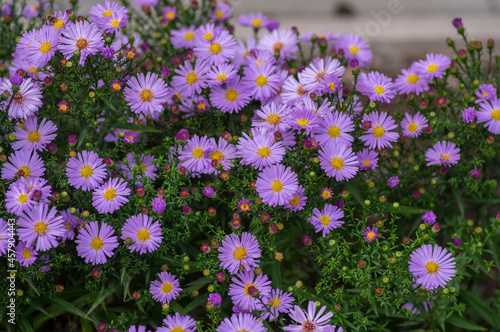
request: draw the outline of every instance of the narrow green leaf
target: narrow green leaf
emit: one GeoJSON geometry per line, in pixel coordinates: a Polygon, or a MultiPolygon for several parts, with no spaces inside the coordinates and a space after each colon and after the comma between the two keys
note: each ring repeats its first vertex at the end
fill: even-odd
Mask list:
{"type": "Polygon", "coordinates": [[[24,315],[19,315],[18,318],[19,326],[20,326],[22,331],[27,332],[35,332],[31,324],[28,320],[24,315]]]}
{"type": "Polygon", "coordinates": [[[461,297],[464,302],[474,310],[476,314],[482,318],[495,328],[500,328],[500,315],[494,312],[494,310],[489,307],[480,299],[478,299],[476,295],[466,290],[461,290],[461,297]]]}
{"type": "Polygon", "coordinates": [[[449,323],[457,327],[459,327],[469,331],[484,331],[488,329],[484,327],[482,327],[464,318],[462,318],[456,315],[454,315],[447,319],[447,323],[449,323]]]}
{"type": "Polygon", "coordinates": [[[353,196],[355,199],[359,204],[363,204],[363,200],[358,190],[352,183],[353,182],[347,182],[346,187],[347,185],[348,190],[353,196]]]}
{"type": "Polygon", "coordinates": [[[78,141],[76,148],[78,149],[83,143],[89,131],[89,127],[87,124],[82,130],[79,136],[78,141]]]}
{"type": "MultiPolygon", "coordinates": [[[[87,319],[85,313],[76,307],[76,306],[60,297],[56,296],[53,296],[48,298],[49,301],[59,306],[60,307],[65,309],[65,312],[68,312],[77,316],[87,319]]],[[[92,321],[95,323],[93,320],[92,321]]]]}
{"type": "Polygon", "coordinates": [[[35,286],[30,278],[29,279],[28,277],[27,282],[31,288],[35,291],[38,296],[40,296],[40,292],[38,290],[35,286]]]}
{"type": "Polygon", "coordinates": [[[136,124],[132,123],[121,123],[116,125],[116,128],[120,129],[124,129],[137,131],[142,132],[160,133],[162,132],[152,127],[144,126],[140,126],[136,124]]]}
{"type": "Polygon", "coordinates": [[[101,294],[92,305],[88,312],[87,313],[84,318],[87,319],[88,315],[101,303],[115,292],[117,291],[120,286],[121,285],[116,284],[112,284],[101,292],[101,294]]]}
{"type": "Polygon", "coordinates": [[[465,213],[465,208],[463,199],[460,193],[457,188],[453,188],[452,192],[459,209],[461,217],[463,218],[465,213]]]}
{"type": "Polygon", "coordinates": [[[208,298],[208,294],[205,294],[197,297],[191,302],[181,311],[181,315],[186,315],[191,311],[196,308],[206,303],[208,298]]]}
{"type": "Polygon", "coordinates": [[[110,100],[105,98],[103,99],[102,99],[106,105],[107,107],[116,112],[117,112],[116,108],[114,106],[110,101],[110,100]]]}

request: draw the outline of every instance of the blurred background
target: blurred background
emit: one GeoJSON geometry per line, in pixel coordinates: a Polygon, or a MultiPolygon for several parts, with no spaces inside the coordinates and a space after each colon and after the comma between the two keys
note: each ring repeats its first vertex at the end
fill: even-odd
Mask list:
{"type": "MultiPolygon", "coordinates": [[[[301,33],[322,31],[340,33],[353,32],[359,34],[370,43],[374,56],[372,67],[394,77],[399,73],[400,69],[408,66],[415,60],[425,57],[426,53],[441,53],[452,55],[445,42],[447,36],[457,40],[456,32],[450,21],[456,17],[462,17],[464,24],[469,36],[481,40],[485,46],[487,38],[493,38],[496,42],[500,42],[500,0],[329,0],[228,0],[233,8],[233,23],[236,28],[235,33],[238,38],[244,38],[253,33],[252,29],[240,27],[236,24],[237,17],[241,14],[260,11],[265,15],[280,22],[282,27],[289,28],[296,26],[301,33]]],[[[81,12],[85,14],[92,5],[105,0],[81,0],[81,12]]]]}

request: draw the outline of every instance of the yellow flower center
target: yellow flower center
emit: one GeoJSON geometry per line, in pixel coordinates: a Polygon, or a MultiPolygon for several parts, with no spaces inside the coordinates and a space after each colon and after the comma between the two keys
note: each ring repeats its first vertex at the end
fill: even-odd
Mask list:
{"type": "Polygon", "coordinates": [[[496,121],[499,121],[500,119],[500,110],[498,109],[494,109],[490,114],[491,118],[496,121]]]}
{"type": "Polygon", "coordinates": [[[40,45],[39,49],[39,53],[40,53],[44,54],[49,52],[51,49],[51,43],[49,41],[45,41],[40,45]]]}
{"type": "Polygon", "coordinates": [[[166,16],[167,19],[172,20],[175,18],[175,13],[173,12],[168,12],[166,16]]]}
{"type": "Polygon", "coordinates": [[[138,240],[138,241],[142,242],[146,241],[150,239],[150,233],[148,229],[142,228],[142,229],[138,231],[136,235],[138,240]]]}
{"type": "Polygon", "coordinates": [[[119,24],[120,26],[121,21],[119,20],[113,19],[115,20],[111,20],[110,22],[111,26],[115,28],[115,29],[118,28],[119,24]]]}
{"type": "Polygon", "coordinates": [[[427,67],[427,71],[429,72],[433,72],[437,71],[438,67],[436,64],[431,64],[427,67]]]}
{"type": "Polygon", "coordinates": [[[220,82],[223,80],[227,79],[227,78],[226,74],[222,73],[223,74],[219,74],[217,77],[217,81],[220,82]]]}
{"type": "Polygon", "coordinates": [[[77,48],[80,50],[86,49],[88,46],[88,41],[86,40],[87,39],[81,38],[77,40],[76,43],[77,48]]]}
{"type": "Polygon", "coordinates": [[[335,157],[331,159],[331,166],[337,170],[342,170],[344,167],[344,163],[343,159],[338,157],[335,157]]]}
{"type": "Polygon", "coordinates": [[[382,127],[381,125],[376,125],[373,130],[373,134],[377,139],[384,136],[385,131],[382,127]]]}
{"type": "Polygon", "coordinates": [[[257,28],[261,26],[262,26],[263,23],[262,20],[261,20],[257,18],[256,18],[252,20],[251,23],[253,27],[257,28]]]}
{"type": "Polygon", "coordinates": [[[234,259],[238,260],[242,260],[246,258],[247,254],[245,248],[241,247],[236,247],[232,252],[234,259]]]}
{"type": "Polygon", "coordinates": [[[448,161],[450,160],[450,156],[447,154],[441,154],[440,156],[440,160],[441,158],[446,160],[448,161]]]}
{"type": "Polygon", "coordinates": [[[102,13],[103,16],[108,17],[112,15],[112,13],[111,9],[108,10],[102,13]]]}
{"type": "Polygon", "coordinates": [[[269,124],[274,125],[276,125],[280,123],[280,116],[277,114],[272,114],[268,116],[266,120],[269,124]]]}
{"type": "Polygon", "coordinates": [[[280,50],[280,51],[282,50],[284,46],[283,43],[279,42],[275,43],[273,46],[273,50],[280,50]]]}
{"type": "Polygon", "coordinates": [[[106,200],[109,201],[113,200],[116,195],[117,197],[117,194],[113,187],[110,188],[104,191],[103,195],[106,200]]]}
{"type": "Polygon", "coordinates": [[[35,143],[40,141],[41,139],[41,135],[38,130],[34,130],[36,131],[30,131],[27,137],[28,141],[31,143],[35,143]]]}
{"type": "Polygon", "coordinates": [[[216,150],[210,157],[211,160],[217,160],[218,162],[222,162],[220,161],[224,158],[224,154],[219,150],[216,150]]]}
{"type": "Polygon", "coordinates": [[[121,85],[117,83],[114,83],[113,86],[113,90],[117,91],[121,89],[121,85]]]}
{"type": "Polygon", "coordinates": [[[419,80],[419,76],[414,74],[412,74],[407,77],[407,83],[414,84],[419,80]]]}
{"type": "Polygon", "coordinates": [[[54,26],[54,27],[59,30],[63,27],[64,23],[64,20],[60,19],[52,25],[54,26]]]}
{"type": "Polygon", "coordinates": [[[293,199],[289,201],[289,204],[294,206],[298,206],[299,202],[300,201],[299,196],[294,196],[294,198],[293,199]]]}
{"type": "Polygon", "coordinates": [[[203,148],[195,148],[194,150],[193,148],[192,155],[197,159],[199,159],[203,157],[204,153],[204,152],[203,148]]]}
{"type": "Polygon", "coordinates": [[[219,18],[219,19],[224,17],[224,13],[221,11],[219,10],[215,12],[215,17],[219,18]]]}
{"type": "Polygon", "coordinates": [[[48,229],[46,222],[42,220],[41,220],[37,222],[36,222],[34,226],[34,231],[39,235],[47,233],[48,229]]]}
{"type": "Polygon", "coordinates": [[[194,38],[194,33],[192,32],[187,32],[185,35],[185,39],[190,41],[191,40],[195,39],[194,38]]]}
{"type": "Polygon", "coordinates": [[[190,85],[192,85],[197,82],[198,78],[197,74],[194,72],[190,72],[186,77],[186,82],[190,85]]]}
{"type": "Polygon", "coordinates": [[[27,249],[24,249],[22,253],[24,259],[30,259],[31,257],[31,250],[27,249]]]}
{"type": "Polygon", "coordinates": [[[92,239],[90,244],[91,246],[94,250],[99,250],[103,247],[104,243],[104,241],[98,236],[93,238],[92,239]]]}
{"type": "Polygon", "coordinates": [[[212,43],[209,49],[211,53],[215,55],[216,54],[220,53],[222,50],[222,46],[221,48],[220,44],[216,43],[212,43]]]}
{"type": "Polygon", "coordinates": [[[319,219],[321,223],[322,223],[324,227],[325,226],[329,225],[330,221],[330,217],[328,215],[324,215],[319,219]]]}
{"type": "Polygon", "coordinates": [[[140,99],[144,102],[150,102],[152,100],[153,96],[151,90],[147,89],[143,89],[140,94],[140,99]]]}
{"type": "Polygon", "coordinates": [[[256,82],[258,87],[262,87],[266,85],[267,83],[267,78],[264,76],[263,75],[259,75],[256,79],[256,82]]]}
{"type": "Polygon", "coordinates": [[[429,260],[431,261],[427,261],[425,264],[426,271],[430,274],[437,274],[437,273],[439,270],[439,265],[433,260],[429,260]]]}
{"type": "Polygon", "coordinates": [[[174,327],[169,331],[174,332],[184,332],[185,330],[185,329],[179,326],[175,326],[177,327],[174,327]]]}
{"type": "Polygon", "coordinates": [[[230,102],[235,101],[238,97],[238,92],[234,89],[228,89],[226,93],[225,92],[225,97],[226,101],[230,102]]]}
{"type": "Polygon", "coordinates": [[[328,135],[331,137],[339,137],[340,135],[340,128],[337,126],[334,125],[330,127],[328,131],[328,135]]]}
{"type": "Polygon", "coordinates": [[[249,292],[249,288],[253,286],[258,292],[258,287],[254,284],[250,282],[245,285],[244,290],[245,295],[250,296],[254,295],[255,294],[250,294],[249,292]]]}
{"type": "Polygon", "coordinates": [[[31,66],[31,68],[30,66],[28,70],[30,73],[34,73],[37,78],[38,76],[38,71],[36,67],[35,66],[31,66]]]}
{"type": "Polygon", "coordinates": [[[27,202],[28,200],[28,195],[24,193],[20,195],[19,196],[17,199],[21,204],[23,204],[27,202]]]}
{"type": "Polygon", "coordinates": [[[407,130],[411,132],[415,132],[418,128],[417,124],[414,122],[413,122],[409,124],[407,130]]]}
{"type": "Polygon", "coordinates": [[[267,147],[262,147],[257,150],[258,155],[263,158],[266,158],[270,156],[271,154],[271,150],[267,147]]]}
{"type": "Polygon", "coordinates": [[[271,185],[271,189],[275,192],[280,192],[283,188],[283,184],[282,182],[278,180],[274,180],[272,184],[271,185]]]}
{"type": "Polygon", "coordinates": [[[244,203],[241,205],[241,209],[244,211],[245,211],[249,210],[250,206],[248,204],[244,203]]]}
{"type": "Polygon", "coordinates": [[[369,160],[365,160],[361,163],[363,163],[363,166],[367,167],[371,165],[371,162],[369,160]]]}
{"type": "Polygon", "coordinates": [[[309,121],[306,119],[298,119],[296,120],[299,125],[303,127],[307,125],[308,123],[309,125],[309,121]]]}
{"type": "Polygon", "coordinates": [[[375,92],[380,95],[381,94],[385,92],[385,88],[379,85],[378,85],[374,87],[375,92]]]}
{"type": "Polygon", "coordinates": [[[18,171],[23,171],[24,175],[24,178],[26,178],[31,174],[31,170],[27,167],[29,166],[24,165],[19,168],[18,167],[18,171]]]}
{"type": "Polygon", "coordinates": [[[353,45],[349,47],[349,50],[351,53],[356,55],[359,52],[359,48],[357,46],[353,45]]]}
{"type": "Polygon", "coordinates": [[[61,105],[59,108],[60,110],[64,112],[65,110],[66,112],[68,108],[67,105],[63,104],[62,104],[61,105]]]}
{"type": "Polygon", "coordinates": [[[162,287],[162,291],[165,295],[166,294],[170,293],[173,289],[173,288],[172,284],[171,284],[167,282],[165,282],[162,287]]]}
{"type": "Polygon", "coordinates": [[[281,301],[281,299],[279,298],[277,298],[272,300],[269,302],[269,306],[270,305],[275,308],[276,308],[280,305],[281,301]]]}
{"type": "Polygon", "coordinates": [[[371,232],[370,232],[366,235],[367,239],[371,240],[375,238],[375,233],[371,232]]]}
{"type": "Polygon", "coordinates": [[[93,173],[93,169],[88,165],[84,165],[80,170],[80,175],[84,178],[89,178],[93,173]]]}

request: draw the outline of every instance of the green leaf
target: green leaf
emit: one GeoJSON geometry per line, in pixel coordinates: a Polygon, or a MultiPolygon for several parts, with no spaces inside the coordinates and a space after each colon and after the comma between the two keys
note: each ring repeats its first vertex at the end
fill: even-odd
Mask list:
{"type": "Polygon", "coordinates": [[[352,194],[355,199],[359,204],[363,204],[363,200],[358,190],[352,183],[353,182],[347,182],[346,187],[347,187],[349,192],[352,194]]]}
{"type": "Polygon", "coordinates": [[[191,302],[181,311],[181,315],[185,315],[187,314],[194,309],[202,305],[207,302],[208,297],[208,293],[197,297],[191,302]]]}
{"type": "Polygon", "coordinates": [[[121,123],[116,125],[116,128],[120,129],[124,129],[142,132],[159,133],[161,133],[162,132],[152,127],[145,126],[141,126],[133,123],[121,123]]]}
{"type": "Polygon", "coordinates": [[[500,328],[500,316],[492,309],[485,304],[482,300],[477,298],[477,296],[470,292],[466,290],[461,290],[461,297],[464,302],[474,310],[476,314],[482,318],[495,328],[500,328]]]}
{"type": "Polygon", "coordinates": [[[87,319],[88,315],[100,304],[106,299],[110,296],[117,291],[120,286],[119,284],[113,284],[106,288],[107,289],[102,289],[101,293],[100,295],[92,305],[88,312],[87,313],[84,318],[87,319]]]}
{"type": "Polygon", "coordinates": [[[27,282],[31,288],[35,291],[38,296],[40,296],[40,292],[38,290],[35,286],[30,278],[29,279],[28,277],[27,282]]]}
{"type": "Polygon", "coordinates": [[[89,125],[86,125],[82,130],[79,136],[78,141],[76,148],[78,149],[83,143],[89,131],[89,125]]]}
{"type": "Polygon", "coordinates": [[[116,112],[117,112],[116,108],[114,106],[110,101],[109,99],[105,98],[101,99],[103,100],[107,107],[111,109],[116,112]]]}
{"type": "Polygon", "coordinates": [[[20,326],[22,331],[27,332],[35,332],[31,324],[28,320],[27,318],[22,315],[21,314],[18,318],[19,326],[20,326]]]}
{"type": "Polygon", "coordinates": [[[393,212],[397,214],[422,214],[426,212],[427,212],[427,210],[419,208],[410,207],[406,206],[401,206],[401,204],[397,210],[393,210],[392,206],[384,210],[384,211],[389,212],[393,212]]]}
{"type": "Polygon", "coordinates": [[[488,330],[484,327],[482,327],[464,318],[462,318],[456,315],[454,315],[447,319],[447,323],[449,323],[457,327],[459,327],[469,331],[483,331],[488,330]]]}
{"type": "Polygon", "coordinates": [[[463,199],[460,193],[457,188],[453,188],[452,193],[453,191],[453,195],[457,203],[460,213],[460,214],[463,219],[465,212],[465,208],[463,199]]]}
{"type": "MultiPolygon", "coordinates": [[[[57,296],[53,296],[48,298],[49,301],[57,305],[63,309],[67,312],[83,318],[88,319],[83,311],[82,311],[76,307],[76,306],[69,302],[57,296]]],[[[97,323],[93,320],[90,320],[95,323],[97,323]]]]}

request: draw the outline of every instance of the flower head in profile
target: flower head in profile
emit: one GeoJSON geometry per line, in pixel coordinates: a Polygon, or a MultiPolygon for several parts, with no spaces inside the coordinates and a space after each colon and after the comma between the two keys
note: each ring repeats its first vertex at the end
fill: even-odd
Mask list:
{"type": "Polygon", "coordinates": [[[183,48],[193,48],[194,45],[195,33],[196,30],[194,25],[193,25],[189,27],[183,27],[178,30],[172,30],[171,33],[171,39],[170,39],[174,48],[178,49],[183,48]]]}
{"type": "Polygon", "coordinates": [[[233,274],[237,273],[242,265],[244,271],[248,271],[259,266],[259,259],[261,255],[260,247],[256,237],[252,234],[247,232],[243,232],[240,238],[237,234],[233,233],[226,236],[218,250],[220,253],[218,257],[221,261],[220,266],[226,269],[233,274]]]}
{"type": "Polygon", "coordinates": [[[98,222],[94,221],[85,224],[85,228],[81,229],[75,241],[77,244],[77,251],[79,256],[85,259],[85,263],[99,264],[103,264],[107,262],[107,258],[113,256],[114,254],[113,250],[118,247],[118,237],[114,235],[114,228],[103,222],[100,226],[98,222]]]}
{"type": "Polygon", "coordinates": [[[415,70],[417,74],[427,79],[440,78],[445,75],[445,70],[450,66],[451,62],[450,58],[448,56],[441,54],[435,54],[431,53],[426,55],[426,60],[421,60],[415,64],[415,70]]]}
{"type": "Polygon", "coordinates": [[[292,199],[298,188],[298,175],[292,171],[290,168],[280,164],[267,167],[259,174],[256,183],[256,189],[263,203],[267,204],[272,207],[279,205],[279,206],[283,206],[292,199]]]}
{"type": "Polygon", "coordinates": [[[359,35],[351,33],[340,35],[335,45],[336,51],[343,50],[346,58],[349,60],[355,59],[359,61],[359,66],[363,67],[367,67],[370,65],[373,55],[370,49],[370,45],[363,39],[359,35]]]}
{"type": "Polygon", "coordinates": [[[478,104],[489,101],[493,101],[493,100],[497,99],[497,95],[496,88],[491,84],[481,84],[475,92],[477,99],[474,103],[478,104]]]}
{"type": "Polygon", "coordinates": [[[150,287],[150,292],[155,300],[162,303],[170,303],[171,300],[176,299],[181,291],[179,280],[173,275],[165,271],[158,274],[160,281],[156,280],[152,281],[150,287]]]}
{"type": "Polygon", "coordinates": [[[410,255],[409,268],[410,271],[416,279],[416,283],[430,290],[440,287],[445,287],[448,281],[449,281],[456,275],[455,260],[449,252],[437,245],[426,244],[417,249],[410,255]]]}
{"type": "Polygon", "coordinates": [[[326,204],[322,210],[315,208],[312,210],[313,216],[308,219],[315,228],[316,233],[321,232],[323,237],[325,237],[333,229],[340,227],[344,222],[344,221],[340,219],[344,217],[344,212],[336,206],[330,204],[326,204]]]}
{"type": "Polygon", "coordinates": [[[426,161],[428,162],[426,166],[437,165],[442,166],[446,166],[450,165],[457,164],[460,159],[460,150],[455,144],[451,142],[442,141],[436,143],[433,147],[428,149],[425,154],[426,161]]]}
{"type": "Polygon", "coordinates": [[[293,198],[288,201],[284,206],[286,208],[293,212],[299,211],[304,209],[304,207],[306,204],[307,198],[304,194],[305,190],[300,184],[296,192],[293,196],[293,198]]]}
{"type": "Polygon", "coordinates": [[[261,37],[259,41],[258,47],[259,49],[268,50],[274,53],[278,50],[280,58],[286,60],[295,58],[295,54],[299,51],[298,45],[298,41],[297,34],[290,30],[284,29],[277,29],[261,37]]]}
{"type": "Polygon", "coordinates": [[[413,64],[409,69],[403,69],[396,79],[395,82],[395,86],[399,94],[405,94],[412,93],[418,95],[423,92],[429,90],[429,84],[431,80],[419,74],[415,64],[413,64]]]}

